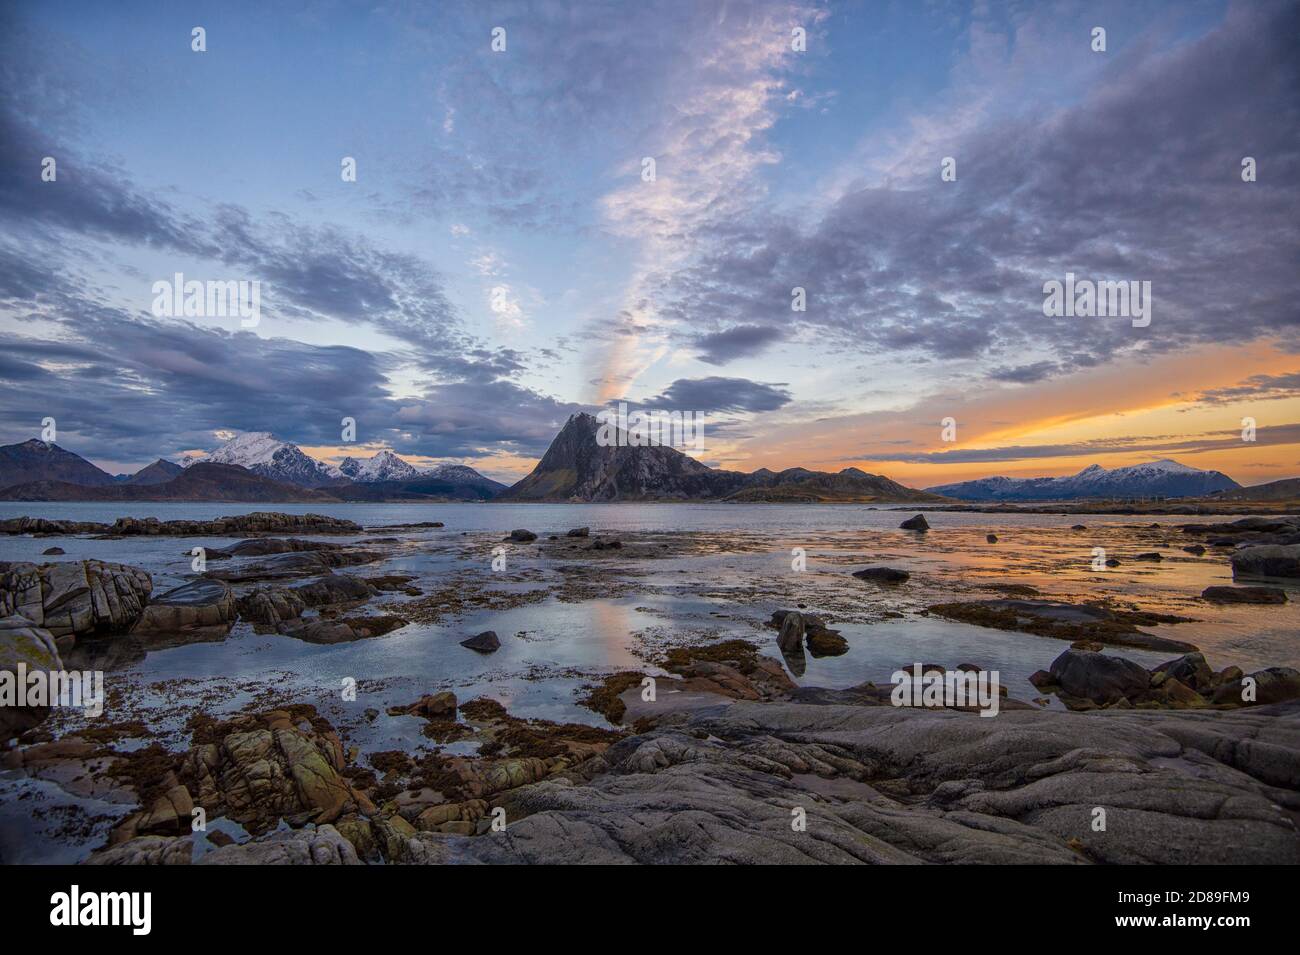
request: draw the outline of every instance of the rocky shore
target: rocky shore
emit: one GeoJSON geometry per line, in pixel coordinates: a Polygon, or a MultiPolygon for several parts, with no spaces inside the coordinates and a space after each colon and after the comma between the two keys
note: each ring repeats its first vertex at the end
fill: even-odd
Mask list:
{"type": "MultiPolygon", "coordinates": [[[[87,845],[79,860],[93,864],[800,863],[1297,863],[1300,854],[1300,672],[1289,666],[1212,666],[1194,643],[1165,635],[1199,618],[1107,599],[1071,599],[1014,581],[938,588],[932,571],[866,563],[856,541],[841,562],[800,583],[807,602],[775,602],[773,590],[730,591],[716,606],[754,606],[754,629],[720,628],[712,640],[668,632],[641,653],[642,665],[592,673],[565,720],[517,712],[517,692],[462,696],[436,682],[342,727],[311,698],[261,691],[233,709],[176,685],[112,690],[100,719],[73,719],[40,705],[0,707],[0,768],[11,786],[26,781],[101,810],[66,813],[63,832],[87,845]],[[1061,649],[987,719],[969,705],[897,706],[887,682],[821,687],[804,676],[854,651],[862,621],[888,621],[909,615],[1025,637],[1061,649]],[[137,706],[157,693],[176,700],[162,711],[137,706]],[[163,740],[150,712],[180,725],[163,740]],[[1126,654],[1167,652],[1162,663],[1126,654]],[[376,749],[376,734],[402,743],[376,749]]],[[[586,527],[458,537],[435,522],[370,530],[328,517],[253,514],[210,522],[5,522],[29,535],[100,535],[107,526],[137,536],[248,535],[207,553],[212,566],[163,588],[140,566],[89,559],[0,563],[0,675],[81,668],[126,671],[154,652],[258,633],[316,650],[400,633],[415,621],[444,627],[480,613],[509,613],[547,599],[566,604],[654,593],[645,566],[769,548],[744,536],[605,534],[586,527]],[[411,533],[472,563],[509,547],[516,569],[497,582],[475,575],[402,573],[411,533]]],[[[1286,563],[1246,564],[1240,555],[1293,547],[1294,521],[1255,521],[1126,530],[1127,555],[1181,533],[1223,565],[1290,571],[1286,563]]],[[[1185,606],[1287,606],[1287,591],[1276,585],[1198,587],[1185,606]]],[[[484,668],[530,634],[463,627],[451,649],[484,668]]],[[[888,558],[897,544],[943,554],[953,534],[927,523],[927,530],[890,530],[874,556],[888,558]]],[[[961,546],[993,550],[1018,532],[978,528],[961,546]]],[[[902,657],[897,664],[943,675],[946,666],[902,657]]],[[[980,674],[983,666],[950,660],[953,673],[980,674]]]]}

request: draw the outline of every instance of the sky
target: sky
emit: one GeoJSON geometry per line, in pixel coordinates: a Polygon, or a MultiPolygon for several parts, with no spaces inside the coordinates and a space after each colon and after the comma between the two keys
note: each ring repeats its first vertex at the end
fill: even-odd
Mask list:
{"type": "Polygon", "coordinates": [[[390,448],[415,463],[462,462],[507,483],[524,476],[571,414],[617,404],[703,415],[705,463],[737,470],[858,467],[919,487],[993,475],[1057,475],[1169,457],[1253,484],[1300,474],[1300,2],[658,2],[41,2],[0,6],[0,444],[36,438],[54,417],[58,443],[114,473],[213,447],[240,431],[269,431],[328,462],[390,448]],[[1046,315],[1044,285],[1072,274],[1087,281],[1150,282],[1150,324],[1119,316],[1046,315]],[[254,327],[231,315],[166,315],[153,287],[179,273],[189,282],[258,282],[261,309],[254,327]],[[356,421],[355,442],[343,440],[343,418],[356,421]]]}

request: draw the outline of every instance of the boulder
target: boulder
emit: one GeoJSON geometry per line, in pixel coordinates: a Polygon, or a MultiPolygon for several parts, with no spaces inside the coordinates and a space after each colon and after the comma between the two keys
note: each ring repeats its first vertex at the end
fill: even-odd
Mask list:
{"type": "Polygon", "coordinates": [[[568,537],[585,537],[589,536],[589,527],[580,527],[578,528],[574,528],[569,530],[566,535],[568,537]]]}
{"type": "Polygon", "coordinates": [[[901,529],[920,531],[927,531],[930,526],[923,515],[919,514],[904,521],[899,525],[901,529]]]}
{"type": "Polygon", "coordinates": [[[999,539],[997,535],[993,534],[989,534],[985,536],[988,543],[997,543],[999,539]]]}
{"type": "Polygon", "coordinates": [[[494,652],[500,647],[500,642],[496,632],[488,630],[460,642],[461,646],[486,654],[494,652]]]}
{"type": "Polygon", "coordinates": [[[778,639],[778,646],[784,654],[802,653],[802,647],[806,632],[805,622],[801,614],[796,611],[790,611],[785,614],[778,639]]]}
{"type": "MultiPolygon", "coordinates": [[[[8,690],[16,692],[20,663],[24,664],[23,675],[37,670],[49,672],[62,670],[64,666],[53,637],[48,631],[38,627],[25,617],[10,615],[0,619],[0,673],[13,675],[0,676],[0,685],[9,684],[8,690]]],[[[16,700],[11,701],[0,698],[0,745],[40,723],[49,715],[50,707],[16,706],[16,700]]]]}
{"type": "Polygon", "coordinates": [[[1300,578],[1300,544],[1279,545],[1275,544],[1245,546],[1232,555],[1231,560],[1234,576],[1240,576],[1300,578]]]}
{"type": "Polygon", "coordinates": [[[513,542],[530,542],[536,540],[537,534],[525,529],[516,529],[511,531],[507,539],[513,542]]]}
{"type": "Polygon", "coordinates": [[[1280,703],[1300,697],[1300,671],[1289,667],[1271,667],[1221,685],[1215,692],[1213,698],[1213,703],[1264,704],[1280,703]],[[1254,680],[1254,700],[1247,700],[1244,695],[1246,679],[1254,680]]]}
{"type": "Polygon", "coordinates": [[[1287,602],[1286,592],[1278,588],[1257,586],[1234,587],[1230,586],[1212,586],[1205,589],[1201,595],[1202,599],[1212,602],[1221,603],[1276,604],[1283,604],[1287,602]]]}
{"type": "Polygon", "coordinates": [[[42,552],[42,556],[60,556],[66,553],[62,548],[55,546],[48,548],[42,552]]]}
{"type": "Polygon", "coordinates": [[[299,617],[306,608],[358,603],[367,600],[379,591],[365,581],[347,574],[328,573],[313,582],[293,588],[255,589],[237,600],[239,615],[250,622],[273,625],[299,617]]]}
{"type": "Polygon", "coordinates": [[[416,702],[407,706],[402,706],[389,708],[388,712],[389,716],[404,715],[412,715],[430,719],[443,719],[454,718],[458,707],[458,700],[454,693],[446,691],[424,695],[416,702]]]}
{"type": "Polygon", "coordinates": [[[1152,673],[1158,675],[1162,673],[1165,679],[1174,679],[1186,686],[1198,691],[1207,691],[1214,681],[1214,674],[1201,652],[1192,652],[1157,666],[1152,673]]]}
{"type": "Polygon", "coordinates": [[[1203,545],[1195,544],[1181,548],[1183,551],[1194,556],[1201,556],[1206,553],[1206,549],[1203,545]]]}
{"type": "Polygon", "coordinates": [[[311,643],[327,645],[350,642],[382,636],[407,625],[408,620],[392,615],[377,616],[361,616],[345,618],[316,618],[301,622],[281,624],[277,629],[281,634],[311,643]]]}
{"type": "Polygon", "coordinates": [[[230,587],[224,581],[200,578],[151,598],[150,603],[130,631],[133,635],[143,638],[188,636],[197,639],[212,639],[227,634],[237,618],[236,603],[230,587]]]}
{"type": "Polygon", "coordinates": [[[36,565],[31,563],[0,563],[0,616],[20,615],[49,632],[65,649],[70,648],[78,636],[94,633],[120,633],[130,628],[140,616],[147,604],[152,586],[151,575],[140,569],[126,565],[91,560],[36,565]]]}
{"type": "Polygon", "coordinates": [[[1103,704],[1143,693],[1149,686],[1150,674],[1138,664],[1126,659],[1097,652],[1067,649],[1050,664],[1050,674],[1063,693],[1103,704]]]}
{"type": "Polygon", "coordinates": [[[853,573],[853,577],[881,584],[897,584],[905,582],[910,578],[910,573],[906,571],[887,567],[871,567],[853,573]]]}
{"type": "Polygon", "coordinates": [[[807,632],[806,640],[809,653],[814,657],[838,656],[847,652],[849,648],[847,640],[841,636],[839,632],[823,628],[817,628],[807,632]]]}

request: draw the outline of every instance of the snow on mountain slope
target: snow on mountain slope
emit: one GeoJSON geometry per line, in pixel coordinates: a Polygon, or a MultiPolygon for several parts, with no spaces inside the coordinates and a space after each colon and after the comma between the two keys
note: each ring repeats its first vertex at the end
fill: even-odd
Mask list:
{"type": "Polygon", "coordinates": [[[357,482],[366,483],[401,480],[417,477],[421,472],[389,450],[382,450],[368,459],[346,458],[339,464],[338,469],[341,474],[357,482]]]}
{"type": "Polygon", "coordinates": [[[210,453],[186,456],[181,463],[186,467],[202,462],[241,466],[254,473],[274,480],[278,480],[304,487],[315,487],[338,480],[342,475],[338,469],[326,465],[308,456],[292,443],[281,441],[268,432],[245,432],[234,437],[210,453]]]}
{"type": "Polygon", "coordinates": [[[1060,500],[1093,498],[1195,497],[1240,487],[1235,481],[1218,471],[1197,469],[1169,459],[1112,469],[1093,464],[1072,476],[1028,478],[993,477],[932,487],[931,492],[958,499],[975,501],[1060,500]]]}

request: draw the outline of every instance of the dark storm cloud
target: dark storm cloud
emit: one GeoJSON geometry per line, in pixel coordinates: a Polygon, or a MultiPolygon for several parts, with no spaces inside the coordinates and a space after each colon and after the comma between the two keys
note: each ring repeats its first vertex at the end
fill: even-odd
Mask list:
{"type": "Polygon", "coordinates": [[[1061,369],[1057,362],[1044,361],[1022,365],[996,368],[990,371],[988,377],[994,380],[1010,383],[1028,384],[1040,381],[1050,377],[1061,369]]]}
{"type": "Polygon", "coordinates": [[[741,378],[715,377],[696,379],[677,379],[658,396],[639,402],[638,407],[671,409],[704,413],[719,412],[760,412],[777,410],[789,402],[792,396],[783,383],[765,384],[741,378]]]}
{"type": "Polygon", "coordinates": [[[1029,348],[1054,353],[1061,371],[1088,366],[1135,349],[1165,351],[1207,342],[1237,344],[1260,336],[1292,333],[1300,323],[1300,137],[1299,4],[1236,6],[1212,33],[1171,53],[1118,59],[1080,101],[1050,114],[988,119],[935,154],[918,158],[914,179],[848,191],[812,225],[789,216],[758,215],[719,228],[712,252],[668,279],[659,291],[662,309],[688,326],[694,340],[703,327],[796,321],[831,345],[877,352],[910,349],[939,358],[1008,358],[1029,348]],[[1150,328],[1135,328],[1124,318],[1049,318],[1042,315],[1043,283],[1069,271],[1081,277],[1151,281],[1154,306],[1150,328]],[[948,153],[959,158],[958,182],[939,181],[939,159],[948,153]],[[790,314],[791,288],[807,289],[807,312],[790,314]],[[1258,159],[1258,182],[1241,181],[1242,157],[1258,159]]]}
{"type": "Polygon", "coordinates": [[[702,351],[697,357],[704,362],[716,365],[723,365],[735,359],[756,355],[784,337],[784,332],[776,327],[760,325],[739,325],[717,333],[701,336],[695,343],[702,351]]]}

